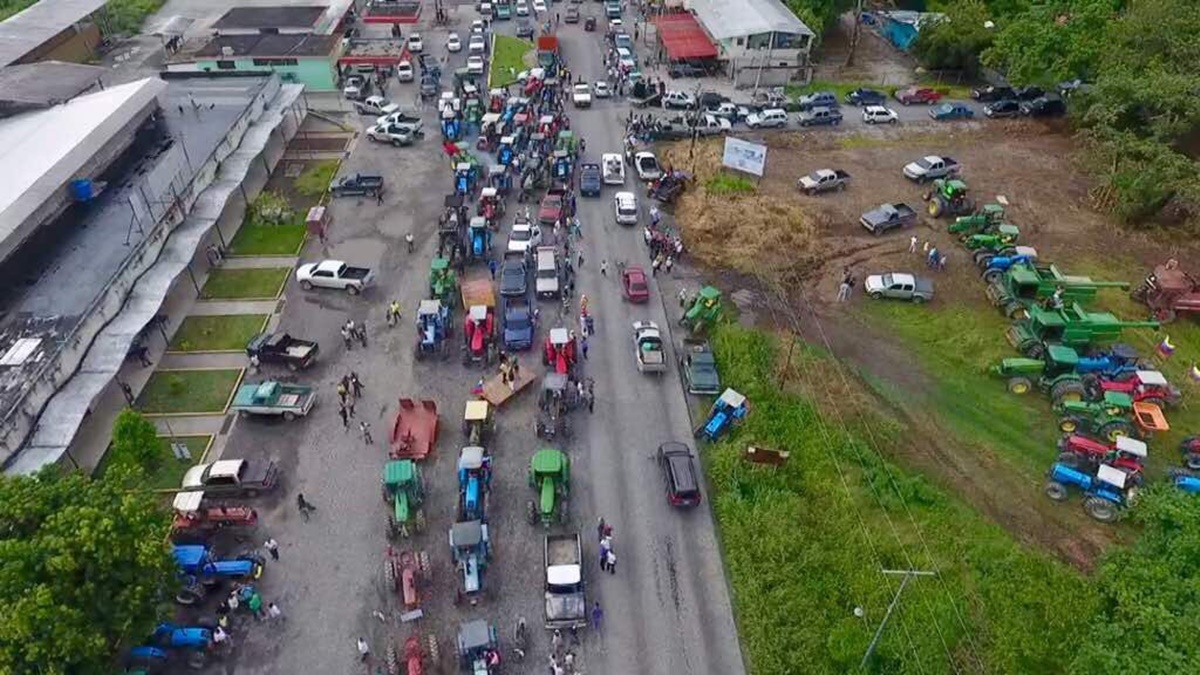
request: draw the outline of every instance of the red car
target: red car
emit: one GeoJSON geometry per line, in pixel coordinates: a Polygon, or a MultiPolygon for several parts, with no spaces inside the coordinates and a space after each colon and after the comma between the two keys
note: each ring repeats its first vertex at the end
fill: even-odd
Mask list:
{"type": "Polygon", "coordinates": [[[904,105],[908,105],[916,103],[921,104],[931,104],[939,102],[942,98],[942,94],[930,88],[920,87],[911,87],[897,90],[894,95],[899,102],[904,105]]]}
{"type": "Polygon", "coordinates": [[[621,280],[624,297],[629,301],[634,303],[641,304],[648,302],[649,298],[649,290],[644,271],[640,266],[631,266],[625,268],[621,274],[621,280]]]}
{"type": "Polygon", "coordinates": [[[562,217],[564,208],[564,195],[561,191],[553,190],[546,194],[541,202],[538,213],[538,218],[540,223],[545,226],[551,226],[562,217]]]}

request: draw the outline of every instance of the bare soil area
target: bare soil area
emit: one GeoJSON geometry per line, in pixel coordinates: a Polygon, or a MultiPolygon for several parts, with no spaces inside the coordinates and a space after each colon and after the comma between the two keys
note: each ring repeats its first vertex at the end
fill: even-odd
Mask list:
{"type": "Polygon", "coordinates": [[[1120,533],[1039,497],[1040,489],[1026,477],[1005,471],[986,448],[958,443],[924,399],[931,381],[903,347],[857,316],[834,307],[841,271],[848,266],[858,278],[884,271],[924,271],[920,256],[909,255],[910,236],[917,235],[919,248],[927,241],[950,254],[947,270],[935,275],[940,302],[981,302],[979,274],[961,246],[944,231],[949,221],[924,216],[923,188],[906,179],[900,171],[905,164],[927,154],[954,156],[964,167],[962,174],[979,204],[1005,197],[1010,221],[1020,225],[1023,240],[1034,244],[1043,258],[1059,261],[1102,260],[1119,245],[1121,254],[1149,266],[1181,251],[1152,238],[1118,229],[1092,208],[1088,179],[1077,169],[1075,149],[1069,136],[1051,126],[1023,121],[956,126],[953,130],[871,130],[857,134],[787,132],[765,135],[769,147],[767,173],[750,194],[712,196],[703,187],[720,168],[721,141],[696,145],[694,163],[684,143],[661,149],[664,162],[695,172],[695,183],[674,208],[690,252],[701,265],[757,278],[763,307],[778,301],[788,312],[761,311],[756,315],[775,328],[794,328],[810,343],[829,350],[850,367],[845,370],[868,394],[865,398],[843,391],[832,401],[828,391],[813,398],[841,408],[884,407],[909,428],[907,445],[881,449],[960,495],[1023,542],[1040,546],[1085,571],[1120,533]],[[911,230],[874,237],[859,225],[860,214],[885,202],[906,202],[923,215],[911,230]],[[808,198],[794,189],[797,177],[822,167],[849,171],[853,182],[847,190],[808,198]],[[899,401],[877,395],[881,386],[903,392],[899,401]]]}

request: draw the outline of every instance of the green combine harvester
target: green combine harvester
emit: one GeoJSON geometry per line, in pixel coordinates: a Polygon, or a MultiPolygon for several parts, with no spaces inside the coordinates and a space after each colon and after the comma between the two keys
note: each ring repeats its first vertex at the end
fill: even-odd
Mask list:
{"type": "Polygon", "coordinates": [[[1063,274],[1054,264],[1037,264],[1028,262],[1014,265],[999,279],[989,284],[986,291],[988,300],[1010,318],[1014,318],[1030,307],[1050,298],[1058,287],[1063,288],[1062,299],[1064,303],[1090,303],[1099,290],[1107,288],[1126,290],[1130,287],[1127,282],[1109,281],[1095,281],[1089,277],[1063,274]]]}
{"type": "Polygon", "coordinates": [[[1032,358],[1042,358],[1051,345],[1060,345],[1082,350],[1099,344],[1117,341],[1123,330],[1133,328],[1160,328],[1158,321],[1123,321],[1110,313],[1087,311],[1080,303],[1072,303],[1061,310],[1048,309],[1035,305],[1028,308],[1026,317],[1013,322],[1006,332],[1006,338],[1011,345],[1025,356],[1032,358]]]}

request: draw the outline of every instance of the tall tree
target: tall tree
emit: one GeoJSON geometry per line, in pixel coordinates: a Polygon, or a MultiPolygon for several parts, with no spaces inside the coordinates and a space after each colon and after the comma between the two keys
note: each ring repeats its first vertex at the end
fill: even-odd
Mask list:
{"type": "Polygon", "coordinates": [[[1022,84],[1040,82],[1051,83],[1078,78],[1093,80],[1106,47],[1110,25],[1117,15],[1122,0],[1057,0],[1031,7],[1026,11],[1005,16],[997,20],[999,27],[992,46],[982,54],[984,64],[1002,71],[1011,82],[1022,84]]]}
{"type": "Polygon", "coordinates": [[[111,668],[114,651],[149,634],[158,620],[175,573],[165,538],[169,523],[167,514],[149,496],[131,491],[127,486],[136,485],[140,472],[119,467],[102,481],[77,473],[63,475],[52,466],[35,477],[0,477],[0,628],[0,673],[102,673],[111,668]]]}
{"type": "Polygon", "coordinates": [[[118,416],[113,426],[111,456],[120,457],[124,461],[129,461],[148,472],[155,470],[161,462],[163,456],[159,451],[159,441],[156,427],[146,417],[131,408],[125,408],[118,416]]]}
{"type": "Polygon", "coordinates": [[[991,16],[986,5],[980,0],[961,0],[948,8],[945,16],[929,25],[923,26],[913,47],[913,53],[925,67],[938,70],[961,70],[974,73],[979,68],[979,55],[992,44],[993,30],[987,26],[991,16]]]}

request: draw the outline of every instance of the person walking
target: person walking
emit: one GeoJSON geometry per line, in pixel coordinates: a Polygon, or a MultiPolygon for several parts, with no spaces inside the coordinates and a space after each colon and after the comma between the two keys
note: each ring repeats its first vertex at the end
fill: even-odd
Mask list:
{"type": "Polygon", "coordinates": [[[495,278],[497,268],[497,264],[494,258],[489,257],[487,265],[489,272],[493,281],[495,278]]]}
{"type": "Polygon", "coordinates": [[[673,256],[668,255],[664,262],[664,271],[669,274],[673,268],[674,260],[673,256]]]}
{"type": "Polygon", "coordinates": [[[561,653],[564,646],[564,640],[560,629],[555,629],[552,635],[552,652],[553,658],[557,659],[561,653]]]}
{"type": "MultiPolygon", "coordinates": [[[[604,518],[602,516],[598,518],[597,531],[598,537],[598,541],[602,541],[605,535],[606,530],[608,526],[604,518]]],[[[582,382],[579,383],[580,388],[580,392],[582,395],[582,382]]]]}
{"type": "Polygon", "coordinates": [[[348,415],[347,404],[345,400],[339,406],[338,413],[343,423],[344,429],[348,429],[348,415]]]}
{"type": "Polygon", "coordinates": [[[584,257],[583,248],[581,244],[576,247],[577,257],[577,263],[576,268],[582,269],[584,262],[584,257]]]}
{"type": "Polygon", "coordinates": [[[910,237],[909,254],[915,254],[917,248],[918,240],[918,236],[914,235],[910,237]]]}
{"type": "Polygon", "coordinates": [[[607,259],[602,259],[600,266],[600,272],[602,276],[606,276],[608,263],[607,264],[607,259]]]}
{"type": "Polygon", "coordinates": [[[362,636],[357,639],[357,648],[360,658],[360,662],[366,662],[370,656],[370,649],[368,643],[362,636]]]}
{"type": "Polygon", "coordinates": [[[615,575],[616,561],[616,556],[614,551],[610,549],[607,554],[606,563],[607,569],[610,573],[615,575]]]}
{"type": "Polygon", "coordinates": [[[276,562],[280,560],[277,541],[273,538],[268,538],[264,544],[264,547],[268,552],[273,560],[276,562]]]}
{"type": "Polygon", "coordinates": [[[594,630],[598,630],[602,627],[603,612],[599,602],[595,600],[591,613],[591,619],[592,627],[594,630]]]}
{"type": "Polygon", "coordinates": [[[360,422],[359,427],[365,444],[369,445],[373,445],[373,439],[371,433],[371,427],[370,423],[364,420],[360,422]]]}
{"type": "Polygon", "coordinates": [[[268,605],[266,612],[267,618],[273,622],[282,622],[283,618],[282,612],[279,608],[276,603],[273,602],[268,605]]]}
{"type": "Polygon", "coordinates": [[[414,252],[414,238],[412,233],[408,232],[405,236],[405,241],[407,245],[408,251],[410,254],[414,252]]]}
{"type": "Polygon", "coordinates": [[[365,319],[355,327],[354,332],[355,336],[361,344],[363,348],[367,348],[367,325],[365,319]]]}
{"type": "Polygon", "coordinates": [[[351,351],[353,345],[352,336],[349,325],[343,325],[340,330],[340,333],[347,351],[351,351]]]}
{"type": "Polygon", "coordinates": [[[362,398],[363,384],[355,371],[351,371],[349,378],[350,387],[353,393],[354,398],[362,398]]]}
{"type": "Polygon", "coordinates": [[[345,408],[350,418],[355,418],[355,399],[352,397],[348,397],[346,403],[345,408]]]}
{"type": "Polygon", "coordinates": [[[599,563],[601,571],[605,571],[607,563],[609,550],[610,540],[606,538],[601,541],[599,549],[599,563]]]}
{"type": "Polygon", "coordinates": [[[837,302],[846,302],[849,298],[851,290],[851,286],[848,280],[843,279],[839,286],[837,297],[837,302]]]}
{"type": "Polygon", "coordinates": [[[585,334],[581,340],[581,348],[582,354],[585,360],[589,359],[588,358],[588,354],[589,348],[588,343],[588,339],[585,334]]]}
{"type": "Polygon", "coordinates": [[[349,392],[346,378],[342,378],[336,386],[336,389],[340,403],[344,405],[346,401],[349,392]]]}

